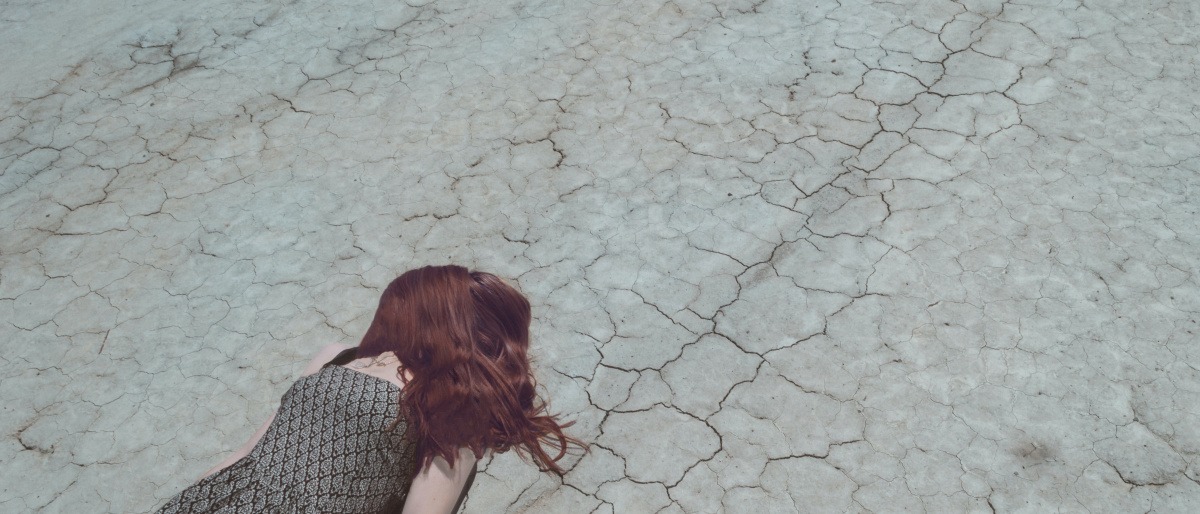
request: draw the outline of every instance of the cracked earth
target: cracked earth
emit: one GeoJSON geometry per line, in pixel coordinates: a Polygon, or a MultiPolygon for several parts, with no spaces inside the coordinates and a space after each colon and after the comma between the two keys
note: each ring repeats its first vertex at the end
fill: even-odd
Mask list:
{"type": "Polygon", "coordinates": [[[316,349],[331,342],[357,343],[385,283],[411,266],[455,262],[513,278],[534,304],[536,370],[553,409],[578,422],[571,431],[593,445],[559,480],[506,453],[487,460],[465,509],[469,512],[742,512],[949,511],[1194,512],[1200,510],[1200,120],[1196,6],[1185,1],[811,1],[378,2],[341,0],[86,3],[0,0],[0,88],[0,377],[2,381],[0,512],[141,512],[152,510],[249,437],[316,349]]]}

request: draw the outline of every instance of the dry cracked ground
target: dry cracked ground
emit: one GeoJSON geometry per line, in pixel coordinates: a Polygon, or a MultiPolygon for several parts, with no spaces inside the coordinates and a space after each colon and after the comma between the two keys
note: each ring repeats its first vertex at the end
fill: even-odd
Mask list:
{"type": "Polygon", "coordinates": [[[453,262],[511,277],[534,302],[536,369],[545,394],[592,448],[560,480],[507,453],[488,460],[467,502],[467,512],[1197,512],[1200,508],[1200,127],[1197,8],[1193,1],[1031,1],[494,1],[90,2],[0,0],[0,170],[1,512],[145,512],[155,508],[244,441],[273,409],[312,351],[331,342],[357,343],[384,284],[411,266],[453,262]]]}

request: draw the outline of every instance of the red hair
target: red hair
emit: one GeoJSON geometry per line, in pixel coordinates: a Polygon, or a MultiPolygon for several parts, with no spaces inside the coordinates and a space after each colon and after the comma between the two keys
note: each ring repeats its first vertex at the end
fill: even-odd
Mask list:
{"type": "Polygon", "coordinates": [[[562,432],[574,422],[560,423],[536,397],[535,384],[527,354],[531,316],[529,300],[495,275],[451,265],[410,270],[391,282],[382,294],[376,314],[356,352],[358,358],[371,357],[392,350],[401,362],[397,371],[400,377],[412,373],[400,396],[401,409],[407,415],[409,435],[417,444],[417,458],[422,470],[438,455],[453,465],[459,448],[468,448],[480,459],[486,449],[499,453],[515,448],[522,457],[530,456],[542,471],[564,472],[556,462],[566,455],[569,444],[586,449],[586,444],[562,432]],[[557,451],[553,457],[543,449],[543,442],[557,451]]]}

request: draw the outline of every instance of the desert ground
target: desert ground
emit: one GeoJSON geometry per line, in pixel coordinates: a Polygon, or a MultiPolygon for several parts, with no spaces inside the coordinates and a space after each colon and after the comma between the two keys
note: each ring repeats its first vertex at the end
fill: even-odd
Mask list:
{"type": "Polygon", "coordinates": [[[532,353],[541,393],[591,451],[566,458],[566,475],[544,474],[511,452],[486,458],[465,512],[1198,512],[1200,502],[1200,10],[1187,1],[615,1],[132,1],[0,0],[0,434],[0,512],[151,512],[248,439],[319,347],[361,339],[383,286],[408,268],[452,262],[509,278],[534,304],[532,353]]]}

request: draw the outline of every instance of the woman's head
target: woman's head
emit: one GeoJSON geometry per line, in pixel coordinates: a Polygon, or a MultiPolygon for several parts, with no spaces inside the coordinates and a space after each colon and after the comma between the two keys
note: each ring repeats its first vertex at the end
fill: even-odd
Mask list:
{"type": "Polygon", "coordinates": [[[500,452],[516,447],[519,453],[531,455],[540,468],[562,472],[555,462],[564,455],[568,444],[583,445],[564,435],[562,429],[570,424],[560,424],[537,399],[527,353],[529,343],[530,305],[526,298],[497,276],[452,265],[412,269],[391,282],[382,295],[376,314],[357,351],[357,357],[370,357],[392,350],[401,361],[401,370],[412,374],[400,399],[423,466],[438,455],[453,463],[458,447],[468,447],[480,458],[485,450],[500,452]],[[542,448],[543,441],[559,448],[556,456],[550,457],[542,448]]]}

